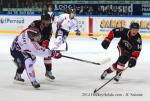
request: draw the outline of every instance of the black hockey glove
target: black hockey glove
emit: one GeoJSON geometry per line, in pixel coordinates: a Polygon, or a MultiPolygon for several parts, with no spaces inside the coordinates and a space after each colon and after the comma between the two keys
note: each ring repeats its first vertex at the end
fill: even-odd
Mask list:
{"type": "Polygon", "coordinates": [[[107,49],[109,46],[111,41],[107,38],[104,39],[106,40],[103,40],[101,44],[104,49],[107,49]]]}
{"type": "Polygon", "coordinates": [[[80,36],[81,32],[80,34],[80,30],[76,30],[76,35],[79,36],[80,36]]]}
{"type": "Polygon", "coordinates": [[[135,66],[136,64],[136,59],[131,58],[128,63],[128,67],[131,68],[135,66]]]}

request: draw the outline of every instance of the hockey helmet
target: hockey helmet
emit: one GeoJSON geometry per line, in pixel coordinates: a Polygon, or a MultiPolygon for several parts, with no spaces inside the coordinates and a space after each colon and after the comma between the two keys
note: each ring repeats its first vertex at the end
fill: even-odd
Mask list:
{"type": "Polygon", "coordinates": [[[135,22],[134,22],[130,24],[130,29],[134,28],[135,29],[139,29],[139,24],[135,22]]]}
{"type": "Polygon", "coordinates": [[[68,11],[69,15],[70,13],[74,13],[75,14],[76,13],[75,9],[69,9],[68,11]]]}
{"type": "Polygon", "coordinates": [[[45,13],[41,15],[41,20],[51,20],[51,18],[49,14],[47,13],[45,13]]]}

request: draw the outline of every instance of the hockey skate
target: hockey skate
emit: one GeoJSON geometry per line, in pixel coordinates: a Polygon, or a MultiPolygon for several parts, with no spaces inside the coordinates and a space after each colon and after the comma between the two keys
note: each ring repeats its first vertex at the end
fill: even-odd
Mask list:
{"type": "Polygon", "coordinates": [[[119,82],[119,80],[121,76],[122,72],[121,74],[118,70],[116,73],[116,75],[114,79],[116,82],[119,82]]]}
{"type": "Polygon", "coordinates": [[[50,79],[52,80],[56,79],[55,78],[52,73],[51,71],[46,71],[45,76],[50,79]]]}
{"type": "Polygon", "coordinates": [[[31,83],[34,88],[39,88],[40,86],[40,85],[37,81],[34,81],[32,82],[31,83]]]}
{"type": "Polygon", "coordinates": [[[24,82],[24,80],[21,76],[21,74],[17,73],[16,72],[16,76],[15,74],[14,80],[24,82]]]}
{"type": "Polygon", "coordinates": [[[105,76],[106,77],[108,73],[106,69],[101,76],[102,81],[104,78],[105,80],[105,76]]]}

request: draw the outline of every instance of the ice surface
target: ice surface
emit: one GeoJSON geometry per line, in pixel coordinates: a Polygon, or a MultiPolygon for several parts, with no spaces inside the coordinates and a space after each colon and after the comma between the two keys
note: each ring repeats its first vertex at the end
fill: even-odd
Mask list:
{"type": "Polygon", "coordinates": [[[10,56],[9,49],[13,40],[16,35],[0,35],[0,42],[1,40],[0,47],[0,101],[32,101],[30,100],[39,101],[101,101],[99,100],[108,101],[113,101],[111,100],[120,101],[129,101],[133,100],[140,101],[147,101],[150,96],[150,74],[149,59],[150,55],[149,51],[150,47],[150,40],[143,40],[143,49],[140,56],[138,60],[137,66],[131,69],[127,69],[123,74],[121,79],[119,83],[111,82],[98,92],[99,94],[103,94],[107,93],[111,94],[118,94],[118,96],[82,96],[86,94],[91,94],[94,90],[96,88],[100,86],[109,80],[114,74],[108,75],[107,80],[99,80],[101,73],[109,66],[114,62],[115,62],[118,56],[117,45],[118,39],[112,41],[110,46],[107,51],[101,48],[101,43],[102,39],[96,40],[89,38],[73,37],[69,37],[67,40],[69,48],[68,52],[63,52],[63,54],[79,58],[93,61],[98,62],[106,58],[107,57],[111,57],[111,61],[101,66],[80,62],[64,58],[58,59],[60,60],[53,59],[53,73],[57,79],[53,81],[49,81],[45,79],[45,69],[43,64],[43,60],[41,57],[37,58],[37,62],[34,66],[37,80],[40,82],[41,86],[40,90],[35,90],[31,85],[25,71],[23,77],[26,83],[20,84],[14,82],[13,78],[15,74],[16,68],[12,61],[12,57],[10,56]],[[142,94],[142,96],[131,96],[130,93],[138,94],[142,94]],[[125,96],[127,92],[130,96],[125,96]]]}

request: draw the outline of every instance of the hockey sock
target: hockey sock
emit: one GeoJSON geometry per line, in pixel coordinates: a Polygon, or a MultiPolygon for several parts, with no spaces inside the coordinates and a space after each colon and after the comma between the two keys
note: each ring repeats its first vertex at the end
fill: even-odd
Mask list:
{"type": "Polygon", "coordinates": [[[20,74],[22,74],[25,68],[26,67],[22,66],[19,68],[18,67],[16,72],[20,74]]]}
{"type": "Polygon", "coordinates": [[[52,62],[51,57],[47,57],[49,58],[44,58],[44,63],[46,70],[47,71],[51,71],[52,69],[52,62]]]}
{"type": "Polygon", "coordinates": [[[27,74],[31,82],[36,81],[35,74],[33,67],[33,63],[31,58],[29,58],[25,60],[25,65],[27,74]]]}

